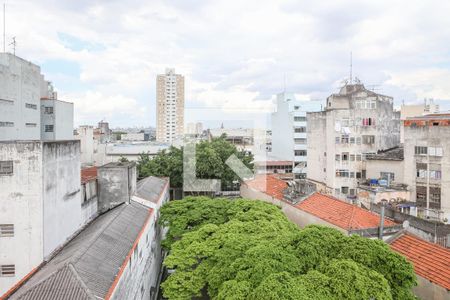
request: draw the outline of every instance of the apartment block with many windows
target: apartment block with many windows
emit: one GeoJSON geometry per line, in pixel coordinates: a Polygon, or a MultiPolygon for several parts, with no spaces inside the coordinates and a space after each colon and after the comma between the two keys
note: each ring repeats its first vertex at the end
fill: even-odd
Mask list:
{"type": "Polygon", "coordinates": [[[168,68],[164,74],[157,75],[156,100],[156,141],[161,142],[171,143],[176,139],[182,137],[184,132],[184,78],[181,74],[176,74],[174,69],[168,68]]]}
{"type": "Polygon", "coordinates": [[[376,93],[365,88],[360,82],[353,84],[347,84],[342,87],[339,92],[328,97],[325,110],[320,112],[308,113],[308,148],[308,170],[307,177],[318,185],[319,190],[343,199],[356,198],[358,184],[367,177],[365,165],[365,160],[379,150],[391,148],[399,144],[400,124],[400,114],[393,111],[393,98],[376,93]]]}
{"type": "Polygon", "coordinates": [[[448,222],[450,216],[450,114],[435,114],[423,116],[407,118],[403,123],[404,131],[404,157],[405,161],[404,182],[410,187],[411,195],[411,200],[416,202],[419,216],[426,218],[435,219],[448,222]]]}

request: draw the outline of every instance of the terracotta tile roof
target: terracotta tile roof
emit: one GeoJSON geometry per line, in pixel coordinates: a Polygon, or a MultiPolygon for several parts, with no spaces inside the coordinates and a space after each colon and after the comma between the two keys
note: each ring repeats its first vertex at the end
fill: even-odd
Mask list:
{"type": "Polygon", "coordinates": [[[90,167],[81,170],[81,183],[85,183],[89,181],[97,178],[97,167],[90,167]]]}
{"type": "Polygon", "coordinates": [[[266,194],[280,200],[283,200],[283,192],[287,187],[287,183],[281,179],[280,179],[273,175],[258,175],[253,179],[245,182],[246,185],[251,188],[265,193],[266,194]]]}
{"type": "MultiPolygon", "coordinates": [[[[362,229],[375,228],[379,226],[380,217],[376,214],[354,205],[347,203],[336,198],[318,193],[314,193],[303,201],[294,206],[300,209],[324,220],[330,223],[347,230],[356,229],[362,229]]],[[[396,223],[385,218],[384,225],[387,227],[397,225],[396,223]]]]}
{"type": "Polygon", "coordinates": [[[415,272],[418,275],[438,285],[450,290],[450,250],[435,244],[433,244],[408,234],[405,234],[391,242],[391,248],[404,256],[413,263],[415,272]]]}

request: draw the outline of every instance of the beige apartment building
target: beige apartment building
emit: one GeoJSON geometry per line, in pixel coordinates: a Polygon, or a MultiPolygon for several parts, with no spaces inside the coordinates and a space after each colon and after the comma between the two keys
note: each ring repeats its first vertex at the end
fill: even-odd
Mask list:
{"type": "Polygon", "coordinates": [[[308,167],[307,178],[316,184],[319,190],[343,199],[356,200],[357,186],[368,178],[365,162],[367,158],[375,154],[380,150],[391,148],[399,144],[400,126],[400,114],[393,111],[393,98],[376,93],[365,88],[363,84],[357,83],[344,85],[339,92],[328,97],[325,110],[320,112],[307,113],[307,119],[308,123],[307,132],[308,143],[307,148],[308,156],[307,163],[308,167]]]}
{"type": "Polygon", "coordinates": [[[169,68],[165,70],[165,74],[161,74],[157,75],[156,102],[156,141],[161,142],[171,143],[177,138],[182,137],[184,130],[184,76],[175,73],[175,69],[169,68]]]}

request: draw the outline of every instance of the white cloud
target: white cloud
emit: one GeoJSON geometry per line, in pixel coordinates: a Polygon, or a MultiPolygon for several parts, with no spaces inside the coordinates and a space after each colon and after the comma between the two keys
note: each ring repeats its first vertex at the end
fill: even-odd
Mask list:
{"type": "MultiPolygon", "coordinates": [[[[450,1],[388,1],[364,2],[353,0],[315,2],[294,0],[281,1],[261,0],[237,1],[222,0],[212,1],[191,0],[173,1],[115,1],[89,0],[71,1],[45,0],[17,0],[8,2],[8,37],[18,36],[18,55],[39,63],[54,59],[68,60],[79,64],[81,72],[74,82],[80,99],[111,99],[115,105],[109,106],[105,103],[92,110],[87,109],[88,100],[76,100],[78,120],[98,119],[108,115],[112,122],[145,125],[154,124],[155,76],[167,67],[174,67],[186,77],[186,106],[222,107],[225,113],[253,108],[269,110],[273,95],[282,90],[286,77],[286,89],[290,92],[307,95],[313,99],[324,98],[336,89],[336,84],[348,75],[349,52],[353,51],[354,74],[368,84],[378,84],[386,87],[396,99],[415,100],[410,98],[424,96],[450,100],[447,83],[450,66],[450,20],[447,15],[450,10],[450,1]],[[57,33],[69,34],[87,45],[99,45],[98,49],[73,50],[65,47],[57,33]],[[130,118],[124,118],[121,101],[134,108],[126,111],[130,118]],[[140,112],[144,107],[148,116],[140,112]]],[[[61,94],[67,92],[58,87],[59,76],[52,80],[61,94]]]]}

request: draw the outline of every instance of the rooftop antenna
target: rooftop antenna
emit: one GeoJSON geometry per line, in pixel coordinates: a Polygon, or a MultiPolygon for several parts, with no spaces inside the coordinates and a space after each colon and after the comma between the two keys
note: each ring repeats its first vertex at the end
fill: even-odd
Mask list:
{"type": "Polygon", "coordinates": [[[351,85],[353,80],[352,77],[352,50],[350,53],[350,83],[351,85]]]}
{"type": "Polygon", "coordinates": [[[14,37],[13,36],[12,41],[9,45],[13,47],[13,53],[15,57],[15,55],[17,42],[16,41],[16,37],[14,37]]]}
{"type": "Polygon", "coordinates": [[[6,5],[4,2],[3,7],[3,51],[5,54],[6,50],[6,12],[5,14],[6,10],[6,5]]]}

